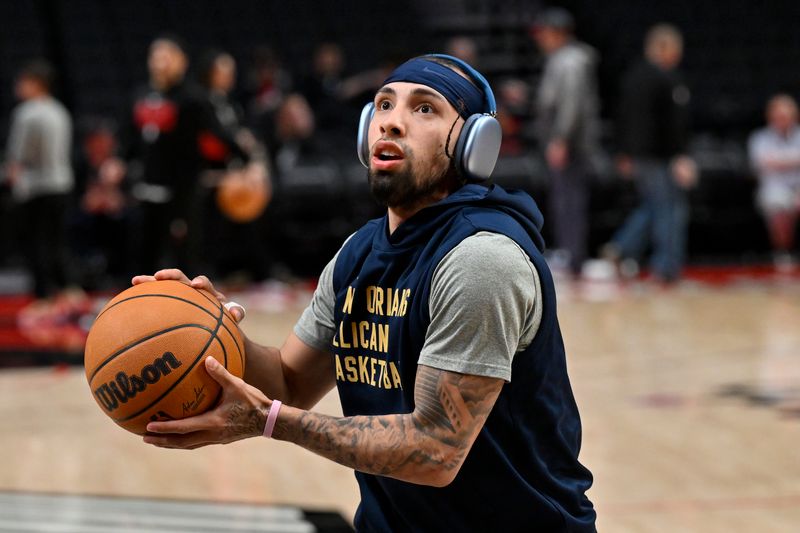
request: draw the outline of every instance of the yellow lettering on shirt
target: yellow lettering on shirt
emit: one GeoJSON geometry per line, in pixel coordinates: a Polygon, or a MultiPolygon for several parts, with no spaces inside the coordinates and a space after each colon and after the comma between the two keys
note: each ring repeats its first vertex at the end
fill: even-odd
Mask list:
{"type": "Polygon", "coordinates": [[[352,305],[355,293],[355,289],[351,286],[349,286],[346,294],[345,301],[343,307],[343,313],[352,313],[352,305]]]}
{"type": "Polygon", "coordinates": [[[344,374],[342,369],[341,362],[339,354],[335,354],[336,379],[339,381],[344,381],[344,374]]]}
{"type": "Polygon", "coordinates": [[[345,368],[347,371],[347,381],[355,383],[358,382],[358,373],[356,367],[356,358],[352,356],[348,356],[344,358],[345,368]]]}
{"type": "Polygon", "coordinates": [[[359,356],[358,360],[359,376],[359,381],[363,383],[369,383],[368,360],[370,358],[359,356]]]}
{"type": "Polygon", "coordinates": [[[392,376],[393,387],[396,388],[402,389],[402,384],[399,372],[394,362],[389,361],[389,365],[392,376]]]}
{"type": "Polygon", "coordinates": [[[408,309],[408,300],[411,296],[411,289],[403,289],[403,295],[400,302],[400,307],[398,316],[406,316],[406,312],[408,309]]]}

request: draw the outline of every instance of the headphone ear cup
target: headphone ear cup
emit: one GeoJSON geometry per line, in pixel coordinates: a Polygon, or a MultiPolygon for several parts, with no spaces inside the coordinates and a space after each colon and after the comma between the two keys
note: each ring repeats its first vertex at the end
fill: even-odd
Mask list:
{"type": "Polygon", "coordinates": [[[357,135],[357,151],[360,162],[366,167],[369,167],[370,150],[368,138],[369,128],[375,109],[374,103],[370,102],[363,107],[360,117],[357,135]]]}
{"type": "Polygon", "coordinates": [[[465,178],[484,180],[490,177],[498,158],[502,136],[502,132],[499,122],[489,114],[474,114],[467,118],[459,136],[455,149],[455,165],[465,178]]]}

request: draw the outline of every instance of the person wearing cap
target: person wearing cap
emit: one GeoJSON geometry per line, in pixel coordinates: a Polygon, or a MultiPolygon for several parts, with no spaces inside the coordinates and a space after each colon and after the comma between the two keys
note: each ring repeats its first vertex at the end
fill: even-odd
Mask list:
{"type": "MultiPolygon", "coordinates": [[[[542,216],[532,198],[522,191],[507,191],[488,182],[500,147],[500,128],[495,119],[496,105],[486,80],[465,63],[449,56],[427,55],[408,60],[393,71],[364,110],[357,143],[373,196],[387,207],[386,216],[369,222],[351,236],[323,271],[313,299],[280,349],[245,342],[248,364],[242,381],[208,358],[205,367],[224,389],[222,403],[210,413],[183,420],[150,423],[145,442],[163,447],[192,448],[262,435],[296,444],[355,470],[362,497],[354,522],[358,531],[595,531],[595,510],[586,495],[593,476],[578,460],[582,428],[567,373],[564,347],[558,324],[553,280],[543,256],[542,216]],[[339,391],[344,417],[332,417],[310,410],[335,385],[339,391]]],[[[213,284],[202,275],[192,280],[176,269],[134,278],[133,283],[176,278],[214,292],[213,284]]]]}
{"type": "Polygon", "coordinates": [[[574,38],[574,21],[569,12],[561,8],[548,8],[540,13],[531,28],[531,35],[546,58],[535,103],[535,129],[550,176],[549,213],[552,218],[554,255],[561,256],[572,274],[579,274],[583,263],[587,257],[589,201],[591,162],[599,143],[599,104],[596,85],[596,72],[597,55],[594,49],[574,38]]]}

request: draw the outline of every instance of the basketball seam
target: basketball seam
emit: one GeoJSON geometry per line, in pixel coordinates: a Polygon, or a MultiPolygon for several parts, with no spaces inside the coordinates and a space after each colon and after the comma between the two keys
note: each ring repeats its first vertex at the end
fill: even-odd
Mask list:
{"type": "MultiPolygon", "coordinates": [[[[223,322],[222,327],[230,334],[233,341],[236,346],[239,353],[240,360],[242,364],[242,368],[244,368],[244,361],[242,349],[239,345],[235,335],[232,332],[223,322]]],[[[235,326],[236,322],[232,315],[227,308],[226,309],[223,304],[223,314],[229,318],[235,326]]],[[[199,293],[211,303],[214,305],[221,302],[217,300],[216,304],[205,292],[197,289],[199,293]]]]}
{"type": "MultiPolygon", "coordinates": [[[[236,346],[242,369],[244,370],[245,362],[243,351],[239,344],[238,340],[232,330],[227,327],[223,321],[222,327],[228,332],[235,345],[236,346]]],[[[234,320],[230,317],[228,317],[226,312],[225,316],[231,320],[236,324],[234,320]]]]}
{"type": "Polygon", "coordinates": [[[159,402],[180,384],[202,358],[215,338],[222,323],[222,319],[224,315],[224,308],[220,302],[220,314],[217,320],[217,324],[208,341],[189,367],[170,387],[154,400],[147,405],[136,412],[129,415],[123,418],[114,418],[115,423],[124,423],[140,415],[159,402]]]}
{"type": "Polygon", "coordinates": [[[224,365],[227,369],[227,361],[228,361],[226,348],[222,342],[216,334],[214,336],[214,340],[216,340],[222,351],[223,356],[224,360],[224,365]]]}
{"type": "MultiPolygon", "coordinates": [[[[107,308],[102,310],[100,314],[96,317],[95,322],[105,313],[118,305],[131,300],[148,297],[160,297],[178,300],[193,306],[201,310],[212,317],[216,319],[213,313],[206,308],[190,300],[175,296],[155,293],[155,294],[148,293],[129,297],[119,301],[107,308]]],[[[239,344],[236,337],[228,326],[223,323],[222,327],[230,333],[236,346],[243,364],[244,364],[243,349],[239,344]]],[[[221,305],[220,302],[215,302],[202,291],[189,287],[196,291],[207,300],[214,305],[221,305]]],[[[224,316],[228,316],[227,310],[222,306],[224,316]]],[[[230,315],[229,317],[235,325],[235,320],[230,315]]]]}
{"type": "Polygon", "coordinates": [[[117,357],[121,355],[126,351],[146,341],[164,334],[184,328],[188,328],[195,327],[206,331],[212,334],[212,330],[208,327],[200,324],[189,324],[183,323],[155,332],[136,340],[120,349],[116,352],[109,356],[95,368],[88,380],[91,387],[93,379],[94,379],[99,371],[117,357]]]}
{"type": "Polygon", "coordinates": [[[148,293],[128,297],[115,303],[107,308],[103,309],[96,319],[97,320],[107,312],[113,308],[125,302],[135,299],[150,297],[160,297],[178,300],[198,308],[202,310],[213,317],[214,315],[209,310],[198,304],[190,300],[180,297],[171,295],[155,293],[148,293]]]}

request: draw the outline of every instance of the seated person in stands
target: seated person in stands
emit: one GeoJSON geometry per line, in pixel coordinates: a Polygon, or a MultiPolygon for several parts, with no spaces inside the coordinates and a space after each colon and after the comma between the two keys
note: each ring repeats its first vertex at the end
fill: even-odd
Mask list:
{"type": "Polygon", "coordinates": [[[776,267],[781,271],[792,271],[796,265],[792,254],[795,244],[795,231],[800,204],[800,128],[798,128],[798,106],[794,99],[786,94],[778,94],[770,99],[766,108],[767,126],[754,132],[750,137],[748,145],[749,158],[758,178],[757,203],[766,220],[773,250],[776,267]]]}

